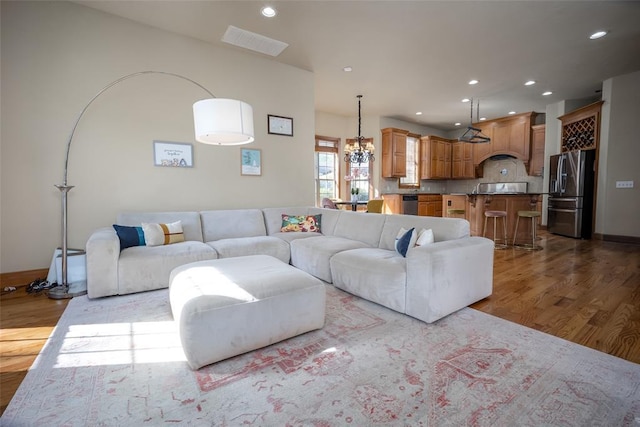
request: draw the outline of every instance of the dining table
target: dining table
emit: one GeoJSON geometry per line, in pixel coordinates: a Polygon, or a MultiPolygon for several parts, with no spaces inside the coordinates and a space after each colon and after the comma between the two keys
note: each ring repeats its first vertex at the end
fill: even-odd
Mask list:
{"type": "Polygon", "coordinates": [[[343,206],[351,205],[351,210],[353,211],[357,211],[357,206],[367,205],[368,201],[343,201],[341,202],[333,202],[338,206],[340,206],[345,205],[343,206]]]}

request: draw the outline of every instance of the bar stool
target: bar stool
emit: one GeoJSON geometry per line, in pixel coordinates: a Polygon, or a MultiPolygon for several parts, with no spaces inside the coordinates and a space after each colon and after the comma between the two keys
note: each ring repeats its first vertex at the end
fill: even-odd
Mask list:
{"type": "Polygon", "coordinates": [[[485,219],[484,226],[483,237],[487,236],[486,235],[487,227],[487,220],[492,217],[493,221],[493,240],[495,244],[495,249],[503,249],[508,247],[507,227],[506,222],[507,211],[488,210],[484,212],[485,219]],[[503,230],[502,231],[502,237],[500,240],[497,236],[497,219],[502,219],[503,230]],[[499,243],[501,241],[504,243],[499,243]]]}
{"type": "Polygon", "coordinates": [[[463,219],[466,212],[465,209],[447,209],[447,216],[450,217],[457,217],[461,215],[463,219]]]}
{"type": "Polygon", "coordinates": [[[539,250],[544,248],[536,244],[536,228],[537,226],[536,219],[541,216],[540,212],[536,211],[518,211],[513,241],[513,245],[519,248],[530,250],[539,250]],[[520,218],[531,218],[531,244],[522,244],[516,245],[516,240],[518,231],[518,227],[520,218]]]}

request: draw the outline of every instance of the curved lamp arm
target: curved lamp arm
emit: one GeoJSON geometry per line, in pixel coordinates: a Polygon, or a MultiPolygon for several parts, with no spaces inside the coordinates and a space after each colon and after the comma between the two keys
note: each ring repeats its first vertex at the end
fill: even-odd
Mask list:
{"type": "Polygon", "coordinates": [[[149,70],[147,71],[143,71],[137,72],[121,77],[107,85],[98,92],[86,105],[82,110],[75,122],[66,146],[66,152],[64,168],[64,173],[63,186],[67,186],[68,163],[71,145],[77,127],[81,119],[87,110],[96,99],[103,93],[112,87],[127,79],[146,74],[159,74],[173,76],[187,81],[194,84],[202,89],[209,94],[213,98],[217,98],[208,89],[193,80],[183,76],[173,73],[161,71],[155,71],[149,70]]]}
{"type": "Polygon", "coordinates": [[[79,123],[87,110],[100,95],[112,87],[130,78],[148,74],[158,74],[176,77],[189,82],[201,88],[214,99],[203,99],[194,104],[194,121],[196,132],[196,141],[204,143],[222,145],[234,145],[250,143],[254,140],[253,129],[253,111],[250,105],[240,101],[228,99],[218,99],[206,88],[193,80],[178,74],[168,72],[148,70],[137,72],[123,76],[105,86],[87,103],[80,113],[74,124],[66,146],[63,185],[54,185],[60,190],[62,197],[62,283],[47,292],[49,297],[55,299],[64,299],[86,294],[86,283],[78,284],[78,289],[71,289],[68,279],[67,194],[73,187],[69,185],[67,179],[69,158],[72,141],[79,123]]]}

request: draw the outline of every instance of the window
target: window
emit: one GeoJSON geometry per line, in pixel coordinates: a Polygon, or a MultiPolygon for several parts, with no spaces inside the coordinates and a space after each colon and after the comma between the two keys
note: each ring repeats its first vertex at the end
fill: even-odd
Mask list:
{"type": "MultiPolygon", "coordinates": [[[[350,200],[351,196],[351,189],[358,189],[358,195],[357,199],[364,201],[369,200],[370,196],[371,181],[371,177],[370,173],[372,166],[371,162],[353,163],[347,161],[347,174],[346,178],[348,182],[347,186],[347,190],[349,193],[345,199],[350,200]]],[[[364,145],[369,142],[373,144],[373,138],[368,138],[363,141],[364,145]]],[[[349,143],[351,140],[347,140],[349,143]]]]}
{"type": "Polygon", "coordinates": [[[399,179],[399,183],[401,187],[419,187],[419,135],[409,134],[406,141],[407,146],[406,155],[406,176],[399,179]]]}
{"type": "Polygon", "coordinates": [[[334,199],[338,197],[338,181],[339,173],[338,150],[340,139],[320,136],[316,136],[315,143],[315,183],[316,205],[321,207],[321,202],[324,197],[334,199]]]}

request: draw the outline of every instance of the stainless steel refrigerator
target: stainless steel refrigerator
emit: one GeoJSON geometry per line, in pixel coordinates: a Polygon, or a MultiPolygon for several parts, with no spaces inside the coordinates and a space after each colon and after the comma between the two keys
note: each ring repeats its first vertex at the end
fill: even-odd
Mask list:
{"type": "Polygon", "coordinates": [[[552,233],[570,237],[587,239],[591,237],[592,229],[594,194],[594,182],[595,150],[579,150],[551,156],[550,161],[550,174],[548,207],[547,230],[552,233]]]}

